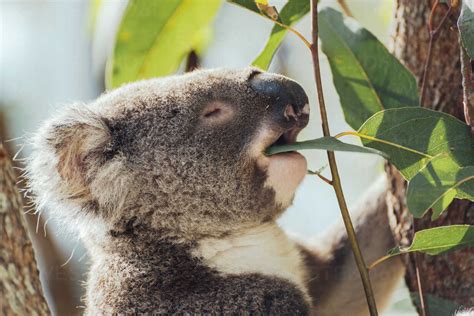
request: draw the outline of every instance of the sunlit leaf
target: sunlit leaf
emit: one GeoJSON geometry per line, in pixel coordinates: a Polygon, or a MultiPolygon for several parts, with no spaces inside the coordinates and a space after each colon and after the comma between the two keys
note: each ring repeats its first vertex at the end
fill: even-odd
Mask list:
{"type": "Polygon", "coordinates": [[[374,115],[361,126],[358,132],[361,136],[363,145],[382,151],[389,155],[389,161],[395,165],[405,178],[409,180],[413,177],[434,157],[442,153],[450,153],[454,161],[461,166],[474,165],[474,141],[471,137],[469,126],[448,114],[417,107],[408,107],[381,111],[374,115]]]}
{"type": "Polygon", "coordinates": [[[271,147],[267,150],[267,154],[271,155],[283,152],[297,151],[302,150],[315,149],[331,151],[358,152],[356,153],[376,154],[387,157],[384,153],[380,151],[360,146],[344,143],[333,137],[324,137],[316,139],[307,141],[297,142],[292,144],[280,145],[276,145],[271,147]]]}
{"type": "MultiPolygon", "coordinates": [[[[281,44],[288,31],[284,28],[276,24],[275,24],[272,29],[271,33],[263,49],[251,64],[264,70],[268,70],[271,62],[278,48],[281,44]]],[[[289,26],[293,26],[295,24],[310,11],[310,1],[306,0],[289,0],[282,9],[279,15],[282,23],[289,26]]]]}
{"type": "MultiPolygon", "coordinates": [[[[278,48],[281,44],[288,31],[282,26],[275,24],[272,29],[271,33],[263,49],[252,63],[252,65],[260,68],[263,70],[268,70],[271,62],[278,48]]],[[[283,7],[279,13],[279,21],[285,25],[292,26],[310,11],[310,0],[289,0],[283,7]]],[[[250,0],[229,0],[230,3],[236,4],[254,12],[260,14],[260,12],[254,1],[250,0]]]]}
{"type": "Polygon", "coordinates": [[[228,0],[228,2],[235,4],[254,12],[258,14],[260,14],[260,11],[255,1],[256,0],[228,0]]]}
{"type": "Polygon", "coordinates": [[[474,245],[474,226],[470,225],[453,225],[449,226],[444,226],[427,229],[416,232],[412,244],[408,247],[397,247],[390,250],[389,255],[395,255],[403,253],[416,252],[421,252],[430,255],[439,255],[451,251],[467,247],[470,247],[474,245]]]}
{"type": "Polygon", "coordinates": [[[463,45],[468,53],[471,59],[474,59],[474,0],[462,0],[462,6],[461,13],[458,20],[458,26],[463,45]]]}
{"type": "Polygon", "coordinates": [[[450,154],[442,154],[432,159],[420,172],[413,177],[409,183],[407,193],[407,205],[410,212],[416,217],[422,217],[431,207],[433,210],[432,219],[436,219],[449,205],[455,197],[466,198],[474,201],[474,166],[461,167],[450,154]]]}
{"type": "Polygon", "coordinates": [[[106,81],[109,88],[116,87],[124,83],[147,78],[170,75],[177,71],[183,60],[191,50],[198,49],[202,51],[204,42],[209,40],[205,35],[209,25],[213,20],[221,4],[221,0],[206,0],[204,4],[203,0],[163,0],[157,1],[131,0],[125,12],[117,36],[112,60],[110,62],[106,81]]]}
{"type": "Polygon", "coordinates": [[[319,35],[322,45],[322,49],[329,59],[335,86],[340,98],[346,121],[352,128],[357,129],[370,117],[377,112],[386,109],[413,106],[417,106],[419,102],[417,83],[413,75],[392,55],[388,51],[382,43],[367,30],[358,24],[353,18],[345,17],[339,12],[331,8],[324,8],[319,13],[319,35]]]}

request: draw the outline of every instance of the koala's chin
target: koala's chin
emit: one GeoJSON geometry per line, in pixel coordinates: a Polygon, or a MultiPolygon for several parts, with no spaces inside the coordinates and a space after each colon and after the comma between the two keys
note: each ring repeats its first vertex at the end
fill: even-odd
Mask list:
{"type": "Polygon", "coordinates": [[[280,204],[284,207],[290,206],[291,204],[296,190],[306,175],[307,169],[307,163],[305,157],[296,152],[290,152],[273,155],[269,158],[267,170],[267,174],[268,176],[266,184],[274,189],[276,202],[280,204]]]}

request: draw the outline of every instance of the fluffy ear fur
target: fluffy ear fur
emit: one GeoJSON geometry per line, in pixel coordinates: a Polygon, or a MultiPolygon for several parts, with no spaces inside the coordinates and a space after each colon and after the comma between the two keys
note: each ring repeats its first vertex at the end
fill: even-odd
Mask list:
{"type": "Polygon", "coordinates": [[[57,171],[62,180],[65,182],[65,189],[69,198],[74,199],[90,198],[90,189],[88,183],[95,172],[97,167],[103,163],[110,154],[111,142],[111,136],[108,128],[104,122],[95,114],[87,110],[81,110],[77,107],[72,109],[70,117],[63,118],[60,122],[53,123],[46,135],[46,140],[56,154],[57,162],[57,171]]]}
{"type": "MultiPolygon", "coordinates": [[[[34,137],[32,142],[33,148],[30,161],[27,168],[30,190],[33,194],[39,211],[46,207],[54,212],[62,212],[61,217],[66,217],[78,220],[79,216],[75,218],[79,210],[89,209],[96,210],[105,197],[106,205],[111,199],[97,194],[96,188],[104,184],[103,167],[113,157],[112,148],[112,136],[106,123],[98,114],[93,112],[84,104],[75,104],[65,109],[61,109],[61,113],[45,123],[34,137]]],[[[107,180],[113,180],[109,172],[107,180]]]]}

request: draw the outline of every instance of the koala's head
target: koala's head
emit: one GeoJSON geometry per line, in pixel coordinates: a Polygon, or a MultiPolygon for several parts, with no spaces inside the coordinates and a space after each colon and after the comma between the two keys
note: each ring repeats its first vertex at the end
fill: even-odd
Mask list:
{"type": "Polygon", "coordinates": [[[164,235],[186,238],[198,238],[206,236],[219,236],[233,230],[257,225],[275,219],[290,205],[295,191],[307,171],[305,159],[297,153],[280,154],[269,157],[264,152],[273,143],[293,143],[298,133],[308,122],[309,110],[307,95],[297,83],[280,75],[265,73],[253,68],[238,70],[221,69],[196,71],[185,75],[143,81],[127,85],[106,94],[89,104],[78,104],[64,108],[43,126],[33,140],[34,149],[28,167],[31,189],[40,208],[46,207],[54,217],[63,218],[77,226],[84,235],[114,235],[131,233],[137,225],[164,235]]]}

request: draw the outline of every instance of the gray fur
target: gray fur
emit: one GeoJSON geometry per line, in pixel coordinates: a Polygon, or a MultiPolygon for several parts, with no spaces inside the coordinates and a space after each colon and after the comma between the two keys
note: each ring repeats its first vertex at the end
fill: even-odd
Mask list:
{"type": "MultiPolygon", "coordinates": [[[[44,124],[33,139],[33,152],[27,167],[31,191],[34,195],[39,209],[47,208],[51,216],[63,220],[66,226],[75,229],[88,248],[92,262],[87,284],[86,315],[132,314],[260,314],[283,315],[308,314],[315,311],[320,315],[336,315],[350,301],[354,316],[366,314],[365,303],[360,297],[362,292],[347,241],[340,227],[318,244],[303,247],[301,257],[306,266],[296,264],[308,278],[305,289],[282,277],[257,273],[233,274],[215,270],[194,252],[200,241],[211,238],[220,239],[237,232],[273,223],[287,206],[277,203],[275,190],[265,185],[267,170],[259,164],[253,153],[253,143],[263,128],[277,133],[288,129],[293,122],[282,114],[283,105],[288,104],[278,87],[295,83],[283,76],[262,74],[257,84],[269,93],[263,95],[251,87],[250,80],[261,72],[252,68],[237,70],[222,69],[197,71],[186,75],[137,82],[107,93],[89,104],[76,104],[65,108],[44,124]],[[224,104],[225,114],[216,121],[203,119],[206,109],[213,107],[213,102],[224,104]],[[329,238],[338,246],[321,250],[329,238]]],[[[369,212],[362,212],[359,234],[363,237],[362,247],[373,259],[383,255],[392,241],[385,214],[379,205],[374,205],[369,212]],[[368,218],[383,223],[367,229],[368,218]],[[370,242],[369,232],[382,242],[370,242]]],[[[376,288],[393,288],[402,270],[400,263],[392,265],[391,276],[379,275],[376,288]]],[[[303,104],[308,100],[299,85],[296,98],[303,104]]],[[[379,295],[385,302],[391,290],[379,295]]]]}
{"type": "MultiPolygon", "coordinates": [[[[307,313],[309,308],[300,290],[286,280],[258,275],[224,276],[207,267],[197,258],[193,258],[190,250],[195,242],[205,237],[221,237],[238,230],[275,220],[285,209],[275,201],[274,189],[264,186],[266,174],[249,155],[250,143],[261,127],[277,129],[286,122],[276,122],[273,100],[256,92],[250,87],[249,79],[260,72],[252,67],[241,70],[225,69],[195,72],[181,76],[143,81],[124,86],[102,96],[92,103],[75,105],[65,108],[43,126],[33,140],[34,150],[28,167],[31,189],[40,207],[47,205],[52,215],[64,220],[66,225],[76,227],[89,250],[93,261],[88,283],[87,314],[127,312],[157,312],[176,313],[185,312],[236,313],[242,311],[260,314],[307,313]],[[203,108],[213,101],[223,102],[232,109],[233,117],[224,124],[209,124],[201,120],[203,108]]],[[[275,76],[279,80],[289,80],[275,76]]]]}

